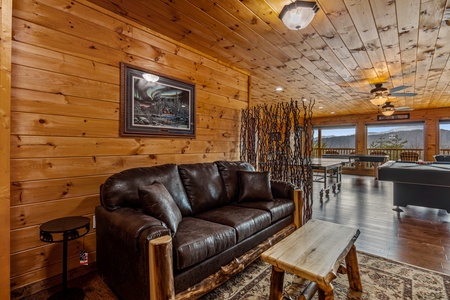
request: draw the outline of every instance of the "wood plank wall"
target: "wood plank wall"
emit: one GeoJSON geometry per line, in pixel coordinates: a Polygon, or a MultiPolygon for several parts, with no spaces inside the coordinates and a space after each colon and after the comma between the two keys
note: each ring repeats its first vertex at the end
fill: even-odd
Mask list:
{"type": "Polygon", "coordinates": [[[11,76],[11,24],[12,0],[0,0],[0,267],[0,299],[10,299],[10,226],[10,98],[11,76]]]}
{"type": "MultiPolygon", "coordinates": [[[[28,292],[25,286],[56,276],[59,281],[62,267],[62,245],[44,243],[39,240],[39,224],[52,219],[72,215],[93,216],[95,206],[99,205],[98,188],[108,175],[132,167],[171,163],[189,163],[239,159],[239,136],[240,110],[248,106],[249,90],[249,75],[226,65],[134,23],[128,22],[84,0],[15,0],[13,6],[13,19],[11,117],[11,289],[16,297],[28,292]],[[119,136],[120,62],[125,62],[196,84],[197,102],[197,135],[195,139],[177,138],[123,138],[119,136]]],[[[78,250],[88,250],[90,263],[95,261],[95,229],[86,236],[69,243],[69,269],[78,268],[78,250]]]]}
{"type": "Polygon", "coordinates": [[[313,126],[328,126],[351,125],[355,125],[357,141],[356,146],[357,153],[365,153],[367,146],[365,143],[366,139],[366,125],[381,125],[412,122],[424,122],[425,141],[424,158],[426,160],[433,161],[433,155],[438,154],[439,152],[439,120],[450,120],[450,108],[438,108],[440,109],[421,110],[409,111],[410,119],[406,120],[386,121],[377,121],[377,114],[357,115],[342,116],[318,118],[313,118],[313,126]]]}

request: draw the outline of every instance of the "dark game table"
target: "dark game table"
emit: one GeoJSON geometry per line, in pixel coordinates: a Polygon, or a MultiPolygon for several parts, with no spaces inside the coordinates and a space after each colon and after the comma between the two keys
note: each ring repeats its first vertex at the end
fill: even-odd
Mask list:
{"type": "Polygon", "coordinates": [[[393,181],[394,186],[393,205],[398,206],[406,207],[408,205],[413,205],[431,208],[445,209],[448,212],[450,212],[450,162],[421,162],[389,161],[378,168],[379,180],[388,181],[393,181]]]}

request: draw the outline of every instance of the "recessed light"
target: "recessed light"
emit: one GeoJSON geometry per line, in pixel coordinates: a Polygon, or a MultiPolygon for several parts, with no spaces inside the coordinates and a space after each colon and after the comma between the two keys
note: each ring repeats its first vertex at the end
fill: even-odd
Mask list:
{"type": "Polygon", "coordinates": [[[303,97],[302,100],[303,102],[307,101],[307,99],[303,97]]]}
{"type": "Polygon", "coordinates": [[[283,87],[276,87],[276,89],[274,90],[279,91],[283,91],[283,87]]]}
{"type": "Polygon", "coordinates": [[[333,111],[329,113],[334,114],[336,113],[333,111]]]}
{"type": "Polygon", "coordinates": [[[321,106],[317,107],[320,109],[323,109],[323,107],[321,106]]]}

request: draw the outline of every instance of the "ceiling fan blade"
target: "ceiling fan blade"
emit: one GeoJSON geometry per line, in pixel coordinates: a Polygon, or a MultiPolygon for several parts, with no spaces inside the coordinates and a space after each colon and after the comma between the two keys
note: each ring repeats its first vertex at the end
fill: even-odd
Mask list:
{"type": "Polygon", "coordinates": [[[410,111],[414,110],[413,108],[406,106],[402,106],[404,107],[399,107],[395,108],[395,111],[410,111]]]}
{"type": "Polygon", "coordinates": [[[393,93],[395,94],[390,94],[390,96],[395,97],[410,97],[415,96],[418,94],[416,93],[393,93]]]}
{"type": "Polygon", "coordinates": [[[408,88],[410,86],[398,86],[396,87],[395,87],[391,89],[390,88],[390,93],[394,93],[401,90],[408,88]]]}

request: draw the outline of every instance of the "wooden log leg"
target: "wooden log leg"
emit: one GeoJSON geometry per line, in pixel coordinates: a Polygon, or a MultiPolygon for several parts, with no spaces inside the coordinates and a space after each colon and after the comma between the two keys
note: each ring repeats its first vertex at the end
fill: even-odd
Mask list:
{"type": "Polygon", "coordinates": [[[271,282],[270,291],[270,300],[278,300],[282,299],[283,288],[284,274],[284,270],[278,268],[274,266],[272,266],[271,282]]]}
{"type": "Polygon", "coordinates": [[[149,294],[151,300],[160,300],[162,299],[171,300],[175,299],[175,294],[172,264],[172,240],[170,236],[163,236],[158,238],[154,239],[149,242],[149,255],[150,289],[149,294]]]}
{"type": "Polygon", "coordinates": [[[318,299],[321,300],[334,300],[334,289],[332,284],[331,283],[327,286],[323,287],[324,286],[319,286],[318,293],[318,299]]]}
{"type": "Polygon", "coordinates": [[[299,228],[304,225],[303,224],[304,204],[303,194],[302,190],[298,189],[294,190],[294,199],[295,207],[294,218],[294,222],[297,228],[299,228]]]}
{"type": "Polygon", "coordinates": [[[354,246],[353,244],[347,255],[345,259],[347,268],[347,272],[349,283],[350,288],[355,291],[359,291],[358,292],[362,291],[362,287],[357,257],[355,244],[354,246]]]}
{"type": "Polygon", "coordinates": [[[306,288],[303,291],[299,297],[298,300],[311,300],[316,292],[317,292],[318,288],[317,284],[314,282],[310,282],[306,288]]]}

